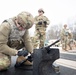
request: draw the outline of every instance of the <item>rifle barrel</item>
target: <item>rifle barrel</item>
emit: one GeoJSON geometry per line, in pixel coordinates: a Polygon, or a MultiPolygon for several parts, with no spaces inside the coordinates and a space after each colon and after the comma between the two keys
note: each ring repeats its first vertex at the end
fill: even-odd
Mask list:
{"type": "Polygon", "coordinates": [[[59,39],[57,40],[50,45],[45,48],[48,48],[57,43],[61,40],[59,39]]]}

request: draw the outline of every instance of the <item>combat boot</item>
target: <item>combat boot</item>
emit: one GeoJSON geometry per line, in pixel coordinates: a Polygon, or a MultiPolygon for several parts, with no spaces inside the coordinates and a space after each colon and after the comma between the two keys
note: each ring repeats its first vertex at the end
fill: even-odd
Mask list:
{"type": "Polygon", "coordinates": [[[67,48],[62,47],[63,52],[64,51],[68,51],[67,48]]]}

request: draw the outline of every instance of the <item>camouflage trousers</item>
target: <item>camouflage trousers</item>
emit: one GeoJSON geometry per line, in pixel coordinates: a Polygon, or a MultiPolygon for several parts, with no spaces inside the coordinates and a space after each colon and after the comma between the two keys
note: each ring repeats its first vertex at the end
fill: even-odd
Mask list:
{"type": "Polygon", "coordinates": [[[2,53],[0,53],[0,71],[3,70],[4,70],[8,69],[11,64],[11,57],[2,53]]]}
{"type": "Polygon", "coordinates": [[[62,49],[65,50],[72,50],[70,39],[66,38],[63,40],[62,41],[62,49]]]}
{"type": "Polygon", "coordinates": [[[35,36],[34,48],[38,48],[37,47],[39,48],[44,47],[45,36],[45,32],[44,34],[39,33],[38,32],[35,36]]]}

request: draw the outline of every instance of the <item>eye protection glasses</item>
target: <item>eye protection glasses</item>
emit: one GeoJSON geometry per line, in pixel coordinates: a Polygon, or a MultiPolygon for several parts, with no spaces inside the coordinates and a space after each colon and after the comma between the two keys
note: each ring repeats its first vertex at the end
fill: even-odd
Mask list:
{"type": "Polygon", "coordinates": [[[24,29],[25,29],[26,25],[25,24],[21,18],[18,18],[17,22],[20,27],[24,29]]]}

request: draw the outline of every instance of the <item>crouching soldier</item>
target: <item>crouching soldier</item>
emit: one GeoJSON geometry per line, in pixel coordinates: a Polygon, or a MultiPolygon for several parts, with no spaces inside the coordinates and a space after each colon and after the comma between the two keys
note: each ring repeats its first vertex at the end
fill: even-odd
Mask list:
{"type": "MultiPolygon", "coordinates": [[[[0,26],[0,70],[4,70],[8,68],[9,68],[9,67],[11,63],[11,56],[15,56],[18,55],[19,57],[17,59],[16,64],[21,61],[25,59],[24,55],[25,56],[29,53],[27,52],[32,53],[33,53],[33,49],[30,38],[29,34],[28,29],[32,27],[33,23],[34,19],[33,21],[33,16],[28,12],[22,12],[20,13],[16,16],[12,18],[10,18],[6,20],[4,20],[0,26]],[[18,50],[22,48],[23,48],[25,49],[21,51],[18,50]]],[[[32,65],[32,62],[31,62],[27,60],[24,64],[28,65],[32,65]]]]}

